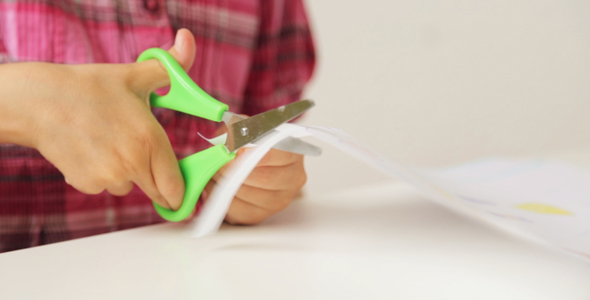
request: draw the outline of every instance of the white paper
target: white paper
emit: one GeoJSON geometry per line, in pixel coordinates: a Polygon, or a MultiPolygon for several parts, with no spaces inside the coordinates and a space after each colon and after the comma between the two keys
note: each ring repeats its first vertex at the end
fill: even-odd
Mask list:
{"type": "MultiPolygon", "coordinates": [[[[590,260],[590,171],[563,164],[539,160],[520,160],[492,159],[441,170],[428,170],[409,167],[391,160],[377,153],[353,137],[338,129],[324,127],[283,124],[276,130],[257,142],[255,146],[235,161],[224,180],[220,181],[205,204],[201,213],[194,223],[193,234],[197,237],[215,233],[218,229],[236,192],[256,165],[274,145],[289,136],[299,137],[312,136],[323,141],[376,168],[391,176],[402,180],[430,196],[432,200],[503,228],[538,241],[543,241],[563,251],[590,260]]],[[[214,143],[223,143],[224,139],[217,139],[214,143]]]]}
{"type": "MultiPolygon", "coordinates": [[[[283,124],[279,128],[256,142],[258,146],[246,152],[238,158],[228,170],[225,177],[219,180],[208,199],[205,203],[201,212],[193,224],[193,236],[200,237],[212,234],[216,232],[221,224],[228,210],[232,200],[242,184],[258,163],[271,148],[282,140],[290,136],[301,137],[305,132],[301,127],[291,124],[283,124]]],[[[220,144],[225,143],[224,139],[208,140],[220,144]]]]}

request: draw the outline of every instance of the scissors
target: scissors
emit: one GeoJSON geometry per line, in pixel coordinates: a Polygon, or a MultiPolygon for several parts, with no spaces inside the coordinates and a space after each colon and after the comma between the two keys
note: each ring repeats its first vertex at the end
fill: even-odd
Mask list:
{"type": "MultiPolygon", "coordinates": [[[[184,179],[186,188],[184,197],[181,207],[176,211],[165,208],[154,202],[152,202],[157,212],[166,220],[176,222],[184,220],[192,213],[205,186],[216,172],[227,163],[235,158],[237,150],[246,145],[254,142],[280,125],[293,119],[314,106],[313,102],[309,100],[302,100],[248,118],[229,112],[228,105],[215,99],[204,91],[194,82],[190,78],[174,58],[165,50],[158,48],[152,48],[143,52],[136,60],[139,62],[154,58],[159,60],[165,67],[170,77],[170,90],[167,95],[150,94],[150,103],[152,107],[167,108],[217,122],[223,121],[228,128],[227,140],[225,144],[214,146],[200,152],[191,155],[179,161],[179,166],[184,179]]],[[[320,155],[322,149],[297,139],[292,138],[274,146],[274,148],[302,154],[320,155]]]]}

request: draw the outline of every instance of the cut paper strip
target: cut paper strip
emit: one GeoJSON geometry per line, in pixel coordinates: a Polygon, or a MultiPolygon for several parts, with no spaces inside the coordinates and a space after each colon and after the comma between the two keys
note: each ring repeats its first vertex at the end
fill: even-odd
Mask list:
{"type": "MultiPolygon", "coordinates": [[[[590,235],[585,234],[590,226],[590,171],[561,163],[534,160],[491,159],[440,170],[421,169],[407,166],[389,159],[368,147],[342,130],[326,127],[283,124],[275,130],[256,142],[257,146],[249,149],[234,161],[228,170],[227,176],[220,180],[204,205],[199,217],[193,221],[191,230],[195,238],[215,233],[221,224],[234,196],[247,177],[257,164],[274,145],[289,136],[298,137],[312,136],[389,175],[406,182],[427,195],[436,202],[533,241],[540,241],[565,253],[589,253],[590,249],[590,235]],[[467,201],[464,199],[485,199],[485,206],[479,201],[467,201]],[[523,203],[521,199],[537,199],[534,203],[523,203]],[[555,218],[567,215],[567,218],[555,218]]],[[[210,140],[214,143],[224,143],[224,138],[210,140]]],[[[579,254],[578,257],[588,259],[586,256],[579,254]]]]}
{"type": "MultiPolygon", "coordinates": [[[[246,151],[240,155],[228,170],[225,177],[218,181],[217,185],[204,205],[199,217],[195,221],[193,227],[193,236],[200,237],[212,234],[216,232],[220,226],[228,210],[232,200],[242,184],[258,163],[271,148],[277,143],[290,136],[303,137],[301,130],[298,126],[291,124],[284,124],[280,126],[281,130],[277,130],[257,141],[258,147],[253,148],[246,151]]],[[[225,143],[225,139],[219,139],[212,141],[220,144],[225,143]]]]}
{"type": "Polygon", "coordinates": [[[564,209],[563,209],[550,205],[538,203],[525,203],[523,204],[517,205],[516,207],[523,210],[528,211],[544,214],[563,215],[573,215],[572,213],[564,209]]]}
{"type": "MultiPolygon", "coordinates": [[[[203,139],[210,143],[210,144],[215,145],[223,144],[226,142],[227,138],[227,133],[226,133],[210,139],[208,139],[205,137],[200,133],[197,134],[203,139]]],[[[246,146],[248,146],[247,144],[246,146]]]]}

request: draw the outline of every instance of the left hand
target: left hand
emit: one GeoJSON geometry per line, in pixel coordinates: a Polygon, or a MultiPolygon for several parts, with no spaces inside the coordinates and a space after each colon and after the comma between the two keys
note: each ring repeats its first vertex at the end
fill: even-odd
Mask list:
{"type": "MultiPolygon", "coordinates": [[[[239,189],[233,200],[224,221],[231,224],[250,225],[257,224],[272,215],[286,208],[300,192],[307,179],[303,161],[303,155],[279,150],[271,149],[258,164],[239,189]]],[[[232,162],[230,162],[218,171],[204,189],[202,197],[205,201],[219,179],[226,173],[232,162]]],[[[245,149],[240,151],[249,151],[245,149]]]]}

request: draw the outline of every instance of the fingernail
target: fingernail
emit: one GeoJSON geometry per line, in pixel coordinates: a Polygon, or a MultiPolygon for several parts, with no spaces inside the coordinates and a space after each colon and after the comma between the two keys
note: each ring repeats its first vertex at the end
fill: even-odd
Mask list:
{"type": "Polygon", "coordinates": [[[207,200],[209,196],[207,191],[205,190],[203,190],[201,194],[201,198],[203,201],[207,200]]]}
{"type": "Polygon", "coordinates": [[[180,52],[185,41],[184,40],[181,36],[182,35],[177,33],[175,38],[175,42],[174,47],[177,52],[180,52]]]}

